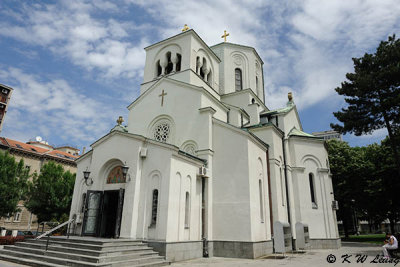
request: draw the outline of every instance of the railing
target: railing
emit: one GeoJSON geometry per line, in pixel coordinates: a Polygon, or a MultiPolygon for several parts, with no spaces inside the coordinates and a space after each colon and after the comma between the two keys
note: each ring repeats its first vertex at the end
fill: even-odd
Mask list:
{"type": "Polygon", "coordinates": [[[52,221],[48,222],[44,221],[45,222],[40,222],[38,225],[37,231],[37,235],[42,234],[45,232],[44,229],[46,225],[52,227],[58,226],[59,224],[59,222],[56,222],[52,221]],[[40,230],[41,227],[41,232],[40,230]]]}
{"type": "Polygon", "coordinates": [[[42,234],[37,237],[36,236],[36,240],[38,240],[45,236],[47,236],[46,248],[46,252],[48,250],[48,246],[50,241],[50,234],[59,229],[65,226],[66,225],[68,225],[67,230],[67,238],[69,238],[70,226],[71,223],[75,221],[75,218],[73,218],[55,227],[50,230],[49,230],[42,234]]]}

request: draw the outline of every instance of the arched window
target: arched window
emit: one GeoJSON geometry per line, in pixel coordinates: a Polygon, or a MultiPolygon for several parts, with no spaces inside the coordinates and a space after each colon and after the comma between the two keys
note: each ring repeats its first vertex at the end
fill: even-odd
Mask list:
{"type": "Polygon", "coordinates": [[[185,220],[184,225],[185,229],[189,228],[190,209],[190,196],[189,192],[186,192],[185,197],[185,220]]]}
{"type": "Polygon", "coordinates": [[[211,69],[207,76],[207,82],[211,87],[212,85],[212,72],[211,69]]]}
{"type": "Polygon", "coordinates": [[[261,223],[264,223],[264,212],[263,197],[262,182],[260,178],[259,180],[259,192],[260,208],[260,217],[261,223]]]}
{"type": "Polygon", "coordinates": [[[257,75],[256,77],[256,94],[260,97],[262,96],[260,95],[259,94],[259,83],[257,75]]]}
{"type": "Polygon", "coordinates": [[[282,172],[282,168],[279,169],[280,174],[280,178],[281,190],[281,196],[282,206],[285,206],[285,185],[282,172]]]}
{"type": "Polygon", "coordinates": [[[238,91],[242,90],[243,89],[242,84],[242,71],[238,68],[236,68],[235,71],[235,90],[238,91]]]}
{"type": "Polygon", "coordinates": [[[124,183],[126,182],[124,176],[123,178],[122,167],[120,166],[116,166],[110,171],[107,177],[107,184],[118,183],[124,183]]]}
{"type": "Polygon", "coordinates": [[[205,79],[205,75],[204,70],[205,66],[207,63],[206,64],[206,60],[207,59],[203,58],[202,64],[200,68],[200,75],[203,80],[205,79]]]}
{"type": "Polygon", "coordinates": [[[181,58],[182,58],[180,54],[177,54],[177,58],[176,69],[177,73],[179,71],[181,71],[181,58]]]}
{"type": "Polygon", "coordinates": [[[167,55],[167,65],[166,69],[165,74],[168,74],[172,72],[173,68],[173,63],[171,59],[171,52],[167,52],[166,57],[167,55]]]}
{"type": "Polygon", "coordinates": [[[196,73],[199,74],[200,74],[201,62],[200,58],[198,55],[196,58],[196,73]]]}
{"type": "Polygon", "coordinates": [[[157,77],[159,77],[162,73],[162,68],[160,62],[160,61],[159,59],[156,63],[156,69],[157,77]]]}
{"type": "Polygon", "coordinates": [[[315,196],[314,179],[314,175],[311,173],[309,173],[309,179],[310,191],[312,206],[313,208],[317,208],[316,200],[315,196]]]}
{"type": "Polygon", "coordinates": [[[158,205],[158,190],[156,189],[153,190],[152,199],[152,206],[151,221],[151,225],[149,226],[155,226],[157,221],[158,205]]]}

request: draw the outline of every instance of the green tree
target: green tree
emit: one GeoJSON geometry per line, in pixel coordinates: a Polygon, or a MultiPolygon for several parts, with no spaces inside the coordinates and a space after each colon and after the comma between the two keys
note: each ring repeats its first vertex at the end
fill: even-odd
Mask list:
{"type": "Polygon", "coordinates": [[[390,222],[390,227],[392,232],[395,232],[394,226],[396,221],[399,221],[400,217],[400,200],[398,196],[400,189],[400,180],[392,178],[396,176],[396,166],[394,157],[393,152],[390,147],[390,142],[388,138],[386,138],[381,142],[380,149],[380,153],[372,154],[372,157],[377,157],[378,154],[380,156],[376,161],[375,176],[375,180],[380,181],[380,185],[379,189],[383,192],[380,195],[382,204],[382,208],[387,211],[386,218],[388,218],[390,222]]]}
{"type": "Polygon", "coordinates": [[[19,201],[23,198],[24,194],[27,187],[27,181],[29,177],[29,171],[24,165],[24,161],[21,159],[18,164],[14,157],[10,156],[8,152],[4,153],[0,151],[0,217],[5,217],[14,213],[18,211],[17,205],[19,201]]]}
{"type": "Polygon", "coordinates": [[[384,220],[388,218],[390,222],[391,231],[394,231],[395,222],[399,220],[400,216],[400,201],[397,194],[400,192],[400,181],[392,178],[396,176],[396,169],[392,152],[388,144],[388,138],[380,144],[372,144],[365,147],[351,147],[345,142],[334,140],[329,140],[327,144],[329,156],[330,166],[335,194],[335,198],[340,202],[340,208],[338,212],[338,219],[342,220],[346,238],[350,229],[354,229],[354,216],[360,219],[368,220],[370,225],[378,225],[384,220]]]}
{"type": "Polygon", "coordinates": [[[335,140],[328,140],[327,145],[330,165],[330,169],[332,174],[332,179],[335,195],[335,197],[339,202],[340,207],[337,213],[338,219],[343,221],[343,226],[346,238],[348,236],[350,230],[355,226],[354,217],[355,210],[360,210],[359,204],[363,198],[363,191],[362,187],[364,171],[364,163],[359,148],[353,148],[348,145],[348,143],[335,140]]]}
{"type": "Polygon", "coordinates": [[[382,170],[383,164],[387,157],[385,148],[384,150],[381,145],[375,143],[361,148],[363,159],[365,163],[365,175],[362,187],[364,198],[360,200],[359,205],[363,213],[362,219],[368,220],[370,227],[373,225],[379,225],[383,220],[387,219],[391,207],[387,204],[389,196],[386,196],[387,186],[385,182],[387,178],[386,174],[382,170]]]}
{"type": "Polygon", "coordinates": [[[65,172],[62,166],[51,161],[42,166],[39,175],[34,175],[33,180],[30,184],[26,204],[27,209],[38,216],[38,222],[54,220],[60,220],[64,215],[69,213],[72,197],[75,179],[75,175],[68,171],[65,172]]]}
{"type": "Polygon", "coordinates": [[[342,82],[340,87],[335,89],[339,94],[346,96],[345,100],[348,106],[337,112],[334,112],[334,116],[344,125],[335,124],[331,124],[331,127],[343,133],[353,133],[358,136],[364,134],[368,134],[378,129],[386,128],[388,132],[390,145],[392,150],[397,167],[399,179],[400,179],[400,163],[398,141],[396,136],[399,132],[400,128],[400,40],[393,35],[388,38],[388,41],[382,41],[374,54],[370,54],[366,53],[362,58],[353,58],[354,68],[354,73],[346,73],[347,81],[342,82]]]}

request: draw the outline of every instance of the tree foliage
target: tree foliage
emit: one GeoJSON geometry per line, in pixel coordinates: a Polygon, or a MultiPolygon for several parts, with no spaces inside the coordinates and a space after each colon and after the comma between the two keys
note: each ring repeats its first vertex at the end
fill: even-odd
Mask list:
{"type": "Polygon", "coordinates": [[[0,152],[0,217],[5,217],[14,213],[18,211],[17,206],[18,203],[22,198],[27,187],[27,181],[29,177],[29,171],[24,165],[24,161],[21,159],[18,163],[7,151],[6,153],[0,152]]]}
{"type": "Polygon", "coordinates": [[[331,127],[343,133],[353,133],[358,136],[365,134],[369,134],[375,130],[385,128],[388,130],[390,146],[393,152],[400,177],[400,163],[397,137],[400,129],[400,40],[393,35],[388,38],[388,41],[382,41],[374,54],[370,54],[366,53],[362,58],[353,58],[354,68],[354,73],[346,73],[347,81],[342,82],[341,86],[335,89],[339,94],[345,96],[345,100],[348,105],[340,111],[334,112],[334,116],[344,125],[335,124],[331,124],[331,127]]]}
{"type": "Polygon", "coordinates": [[[69,213],[72,197],[75,179],[75,175],[68,171],[65,172],[62,166],[51,161],[42,166],[39,175],[35,174],[32,181],[29,185],[29,190],[27,200],[25,204],[29,211],[37,215],[39,222],[54,220],[60,220],[64,215],[69,213]]]}
{"type": "Polygon", "coordinates": [[[394,231],[394,222],[400,218],[400,201],[397,194],[400,192],[400,184],[398,179],[393,179],[396,174],[396,168],[392,151],[388,145],[388,140],[387,138],[379,144],[372,144],[365,147],[351,147],[345,142],[334,140],[329,140],[327,144],[329,156],[330,166],[335,194],[335,198],[340,202],[340,208],[338,212],[338,219],[342,220],[346,236],[351,228],[355,224],[352,220],[354,212],[359,219],[368,220],[371,225],[378,225],[385,219],[389,218],[391,225],[391,231],[394,231]]]}

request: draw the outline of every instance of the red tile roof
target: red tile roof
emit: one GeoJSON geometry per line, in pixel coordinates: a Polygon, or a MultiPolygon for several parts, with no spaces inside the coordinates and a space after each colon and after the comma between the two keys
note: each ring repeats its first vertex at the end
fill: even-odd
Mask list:
{"type": "Polygon", "coordinates": [[[1,144],[2,144],[11,148],[18,149],[16,150],[28,151],[31,153],[33,153],[41,155],[48,155],[54,157],[61,158],[67,160],[74,160],[80,157],[62,151],[56,150],[52,150],[39,147],[14,140],[7,138],[2,137],[0,138],[1,144]]]}

